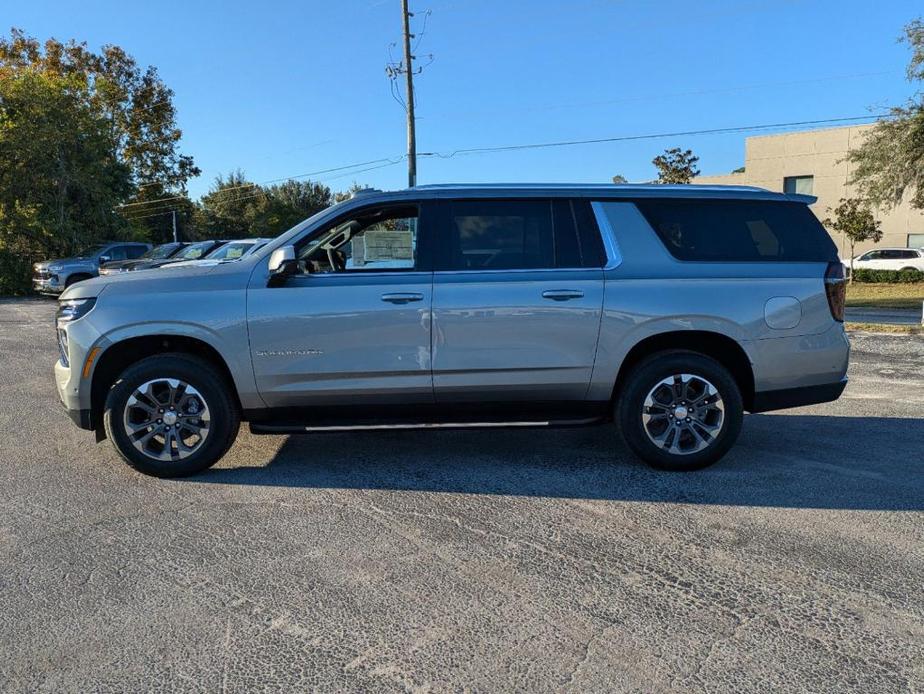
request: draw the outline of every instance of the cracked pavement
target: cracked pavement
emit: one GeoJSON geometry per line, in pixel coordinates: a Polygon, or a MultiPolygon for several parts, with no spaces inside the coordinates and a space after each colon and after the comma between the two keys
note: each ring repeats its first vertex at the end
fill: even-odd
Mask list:
{"type": "Polygon", "coordinates": [[[242,434],[220,467],[189,480],[163,481],[140,476],[68,420],[53,391],[53,301],[0,299],[0,687],[1,691],[301,691],[305,690],[468,691],[924,691],[924,338],[856,334],[848,389],[840,402],[747,418],[738,445],[720,464],[703,472],[674,475],[652,471],[629,456],[608,426],[585,429],[342,433],[293,438],[242,434]]]}

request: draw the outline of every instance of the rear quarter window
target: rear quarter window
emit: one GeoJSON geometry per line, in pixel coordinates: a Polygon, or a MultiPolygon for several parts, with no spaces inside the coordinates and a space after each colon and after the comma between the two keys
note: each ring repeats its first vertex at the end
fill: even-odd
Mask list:
{"type": "Polygon", "coordinates": [[[679,260],[690,261],[760,262],[767,261],[815,262],[832,262],[837,260],[837,251],[834,242],[810,209],[803,203],[737,200],[636,200],[636,205],[670,253],[679,260]]]}

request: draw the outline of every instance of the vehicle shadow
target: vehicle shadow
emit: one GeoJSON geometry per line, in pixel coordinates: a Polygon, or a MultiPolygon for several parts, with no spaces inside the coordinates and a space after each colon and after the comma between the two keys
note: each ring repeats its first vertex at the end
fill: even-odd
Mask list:
{"type": "Polygon", "coordinates": [[[924,510],[924,454],[924,419],[777,414],[748,416],[737,446],[717,465],[695,473],[675,474],[652,470],[629,455],[612,426],[550,430],[522,429],[359,432],[289,437],[267,465],[214,469],[189,480],[216,484],[488,494],[587,499],[798,508],[889,510],[924,510]]]}

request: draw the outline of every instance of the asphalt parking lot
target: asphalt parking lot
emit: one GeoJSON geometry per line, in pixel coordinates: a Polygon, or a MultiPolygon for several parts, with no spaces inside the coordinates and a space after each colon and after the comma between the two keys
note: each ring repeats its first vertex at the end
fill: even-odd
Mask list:
{"type": "Polygon", "coordinates": [[[653,472],[630,457],[609,428],[340,434],[293,438],[242,435],[220,467],[187,481],[161,481],[141,476],[119,461],[110,446],[73,427],[58,403],[50,373],[55,357],[51,300],[0,301],[0,691],[330,690],[833,691],[924,691],[924,338],[855,334],[850,386],[838,403],[746,418],[739,445],[720,464],[704,472],[676,475],[653,472]]]}

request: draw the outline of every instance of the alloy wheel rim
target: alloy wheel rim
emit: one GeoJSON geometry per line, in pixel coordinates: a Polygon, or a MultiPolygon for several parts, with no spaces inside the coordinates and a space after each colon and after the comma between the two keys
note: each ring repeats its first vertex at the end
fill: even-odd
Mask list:
{"type": "Polygon", "coordinates": [[[143,383],[134,390],[126,402],[123,417],[125,432],[135,448],[147,457],[160,461],[180,461],[199,450],[209,435],[210,427],[210,411],[204,398],[196,388],[184,381],[173,378],[157,378],[143,383]]]}
{"type": "Polygon", "coordinates": [[[699,452],[714,444],[724,425],[725,417],[724,403],[718,389],[704,377],[681,372],[665,378],[652,387],[645,399],[642,410],[643,428],[650,441],[662,450],[675,455],[687,455],[699,452]]]}

